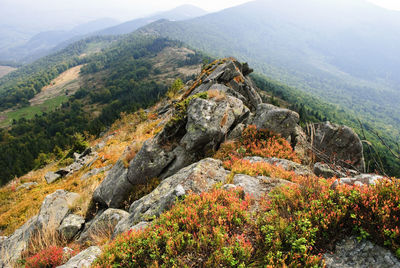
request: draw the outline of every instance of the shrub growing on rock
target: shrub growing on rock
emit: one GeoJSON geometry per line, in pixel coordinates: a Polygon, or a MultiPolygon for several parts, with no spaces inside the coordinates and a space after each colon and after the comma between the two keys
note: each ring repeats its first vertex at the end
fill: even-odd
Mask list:
{"type": "Polygon", "coordinates": [[[249,125],[242,133],[241,138],[237,141],[229,141],[221,145],[221,146],[215,157],[222,160],[227,160],[233,158],[231,157],[242,158],[248,156],[258,156],[268,158],[275,157],[289,160],[300,163],[299,159],[293,150],[289,142],[277,134],[275,134],[266,129],[258,129],[253,125],[249,125]]]}
{"type": "Polygon", "coordinates": [[[151,227],[139,232],[131,231],[120,236],[106,248],[106,252],[96,262],[97,267],[107,267],[116,265],[116,267],[144,267],[149,266],[184,267],[188,266],[213,267],[221,266],[226,267],[244,267],[250,263],[254,253],[255,229],[254,223],[250,218],[249,208],[251,200],[239,190],[225,191],[218,188],[208,193],[202,193],[201,195],[189,194],[184,201],[179,202],[169,211],[163,214],[155,221],[151,227]]]}

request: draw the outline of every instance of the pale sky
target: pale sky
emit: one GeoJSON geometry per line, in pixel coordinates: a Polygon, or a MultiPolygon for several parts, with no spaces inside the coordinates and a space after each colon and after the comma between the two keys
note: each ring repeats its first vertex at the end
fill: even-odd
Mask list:
{"type": "MultiPolygon", "coordinates": [[[[160,11],[171,9],[177,6],[185,4],[191,4],[204,9],[210,12],[214,12],[222,9],[249,2],[249,0],[144,0],[53,0],[0,0],[0,24],[22,25],[26,27],[36,28],[52,26],[55,29],[62,27],[66,28],[98,18],[108,17],[124,21],[130,20],[141,17],[160,11]]],[[[400,10],[400,0],[367,0],[386,8],[400,10]]]]}

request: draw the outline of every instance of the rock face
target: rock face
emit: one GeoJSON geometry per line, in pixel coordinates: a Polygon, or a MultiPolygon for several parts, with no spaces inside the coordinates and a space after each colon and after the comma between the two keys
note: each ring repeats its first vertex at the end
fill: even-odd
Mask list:
{"type": "Polygon", "coordinates": [[[329,122],[319,123],[314,125],[315,131],[313,134],[312,146],[317,158],[317,162],[333,163],[347,169],[354,169],[360,172],[364,172],[365,168],[362,143],[357,134],[351,129],[349,127],[336,125],[329,122]]]}
{"type": "Polygon", "coordinates": [[[93,200],[100,203],[106,205],[104,206],[115,208],[121,207],[124,202],[127,198],[130,192],[126,190],[130,188],[131,190],[132,186],[127,179],[127,175],[128,169],[124,165],[123,161],[119,160],[109,172],[99,187],[97,187],[93,195],[93,200]]]}
{"type": "Polygon", "coordinates": [[[20,228],[12,235],[0,244],[0,252],[2,252],[0,259],[3,263],[14,262],[20,258],[21,254],[26,248],[32,236],[45,228],[47,229],[57,229],[63,220],[70,212],[70,208],[73,203],[79,196],[78,194],[69,192],[62,190],[57,190],[56,192],[46,197],[42,204],[41,208],[38,215],[32,218],[20,228]]]}
{"type": "Polygon", "coordinates": [[[175,105],[172,118],[162,131],[153,138],[146,141],[141,149],[130,163],[127,175],[120,164],[114,168],[100,186],[96,190],[93,199],[101,205],[106,207],[119,208],[123,207],[123,203],[129,195],[133,185],[143,184],[155,177],[162,179],[169,177],[181,169],[203,158],[209,153],[217,148],[237,125],[246,121],[250,115],[250,111],[255,111],[261,100],[251,81],[240,72],[244,67],[234,59],[227,59],[211,66],[195,83],[200,85],[188,91],[181,102],[175,105]],[[197,94],[208,91],[207,98],[197,94]],[[119,172],[113,172],[115,168],[119,172]]]}
{"type": "Polygon", "coordinates": [[[66,216],[70,213],[70,209],[76,200],[80,197],[79,194],[73,193],[68,192],[63,190],[58,190],[52,194],[47,196],[43,202],[37,218],[37,223],[39,226],[48,228],[53,225],[55,229],[58,227],[66,216]]]}
{"type": "Polygon", "coordinates": [[[61,178],[61,175],[54,172],[48,172],[47,174],[46,172],[45,179],[48,184],[50,184],[54,182],[60,178],[61,178]]]}
{"type": "Polygon", "coordinates": [[[331,268],[347,268],[358,267],[362,268],[377,267],[400,267],[400,262],[390,251],[365,240],[359,242],[354,236],[349,238],[345,239],[337,244],[335,253],[331,254],[325,254],[324,259],[326,263],[326,267],[331,268]]]}
{"type": "Polygon", "coordinates": [[[129,216],[129,213],[125,211],[117,209],[108,209],[99,215],[92,221],[90,225],[80,236],[78,242],[81,243],[91,239],[91,236],[96,235],[100,235],[105,232],[113,232],[115,227],[117,223],[129,216]]]}
{"type": "Polygon", "coordinates": [[[33,235],[36,230],[37,232],[37,215],[26,222],[23,226],[18,229],[9,237],[0,244],[0,250],[1,254],[0,259],[0,267],[10,265],[11,268],[11,263],[15,263],[20,258],[22,253],[26,248],[28,244],[30,239],[33,235]]]}
{"type": "Polygon", "coordinates": [[[82,227],[85,222],[84,218],[80,216],[72,214],[71,214],[65,218],[64,219],[61,224],[57,229],[61,236],[65,238],[65,239],[69,241],[80,231],[82,227]]]}
{"type": "Polygon", "coordinates": [[[291,138],[291,141],[294,142],[297,135],[297,128],[299,120],[299,116],[297,113],[287,109],[279,108],[273,105],[269,104],[262,104],[258,105],[255,117],[253,123],[255,125],[260,129],[268,129],[280,135],[285,138],[291,138]]]}
{"type": "Polygon", "coordinates": [[[177,198],[191,191],[198,193],[205,191],[210,190],[215,183],[220,182],[225,182],[228,173],[222,166],[222,162],[218,160],[208,158],[189,166],[181,170],[174,175],[164,180],[153,192],[134,202],[132,204],[129,211],[130,212],[130,216],[117,224],[115,233],[119,233],[128,230],[138,222],[141,221],[151,219],[155,216],[158,216],[173,204],[177,198]]]}
{"type": "MultiPolygon", "coordinates": [[[[234,187],[240,187],[244,189],[245,194],[248,194],[257,200],[262,197],[267,193],[272,190],[272,189],[281,185],[290,184],[291,182],[285,180],[275,179],[263,176],[253,177],[247,175],[241,174],[237,174],[233,179],[233,183],[234,187]]],[[[232,187],[227,187],[230,188],[232,187]]]]}
{"type": "Polygon", "coordinates": [[[94,261],[102,252],[100,248],[96,246],[92,246],[81,252],[75,256],[70,259],[67,263],[61,266],[58,266],[58,268],[81,268],[90,267],[91,265],[94,261]]]}

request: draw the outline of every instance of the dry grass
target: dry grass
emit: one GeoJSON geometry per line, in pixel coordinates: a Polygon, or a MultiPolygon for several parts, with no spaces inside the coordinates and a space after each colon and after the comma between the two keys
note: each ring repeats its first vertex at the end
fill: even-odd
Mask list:
{"type": "Polygon", "coordinates": [[[105,177],[105,172],[81,181],[80,177],[92,169],[98,168],[114,164],[122,157],[126,147],[130,146],[132,152],[137,152],[140,148],[142,143],[153,136],[162,129],[161,119],[154,120],[154,114],[147,114],[142,111],[132,114],[124,114],[121,119],[115,122],[108,133],[103,137],[89,142],[92,147],[101,142],[105,142],[105,146],[101,149],[97,151],[99,156],[90,168],[86,167],[66,178],[57,181],[51,184],[47,184],[44,177],[47,172],[57,170],[57,163],[53,163],[39,170],[33,171],[22,177],[14,180],[4,187],[0,188],[0,235],[10,235],[18,228],[22,226],[28,219],[37,214],[45,197],[59,189],[64,189],[71,192],[79,193],[81,197],[74,205],[73,209],[75,213],[80,215],[85,216],[88,210],[93,192],[105,177]],[[22,189],[17,191],[16,189],[20,184],[26,182],[36,182],[39,184],[30,190],[22,189]]]}
{"type": "Polygon", "coordinates": [[[67,244],[65,240],[60,236],[56,229],[56,225],[55,224],[50,222],[48,226],[47,226],[41,230],[35,232],[30,240],[27,248],[23,253],[23,258],[31,256],[43,250],[52,246],[63,247],[67,244]]]}

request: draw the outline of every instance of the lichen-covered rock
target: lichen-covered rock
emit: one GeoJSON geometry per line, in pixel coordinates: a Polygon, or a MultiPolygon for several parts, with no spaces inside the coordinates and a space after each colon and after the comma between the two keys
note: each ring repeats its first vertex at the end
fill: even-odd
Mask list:
{"type": "Polygon", "coordinates": [[[37,229],[37,215],[26,222],[23,226],[18,229],[9,237],[3,241],[0,245],[0,264],[11,267],[11,265],[20,259],[22,253],[27,247],[30,239],[37,229]]]}
{"type": "MultiPolygon", "coordinates": [[[[233,183],[236,187],[240,187],[244,189],[245,194],[248,194],[257,200],[259,199],[269,192],[274,188],[281,185],[290,184],[291,182],[285,180],[277,179],[273,179],[268,177],[260,176],[254,177],[242,174],[236,174],[233,179],[233,183]]],[[[232,188],[228,186],[227,189],[232,188]]]]}
{"type": "Polygon", "coordinates": [[[363,268],[376,267],[389,268],[396,267],[400,267],[400,263],[398,259],[388,250],[381,247],[370,242],[365,240],[359,241],[355,237],[351,237],[343,240],[336,245],[336,251],[332,254],[325,254],[324,258],[327,268],[351,268],[356,267],[363,268]]]}
{"type": "Polygon", "coordinates": [[[186,133],[180,142],[188,152],[195,152],[199,150],[204,151],[208,151],[216,149],[228,133],[231,127],[235,122],[239,118],[247,112],[243,104],[239,99],[228,96],[225,100],[217,102],[212,100],[206,100],[198,98],[191,101],[187,110],[188,116],[188,121],[186,125],[186,133]]]}
{"type": "Polygon", "coordinates": [[[61,175],[54,172],[47,172],[45,175],[45,179],[48,184],[50,184],[54,182],[60,178],[61,178],[61,175]]]}
{"type": "Polygon", "coordinates": [[[40,232],[44,229],[48,230],[52,229],[56,230],[64,219],[70,212],[70,208],[75,201],[79,198],[79,195],[75,193],[71,193],[63,190],[59,190],[47,196],[43,202],[38,215],[32,218],[28,221],[20,228],[16,230],[13,234],[0,244],[0,250],[1,254],[0,259],[3,263],[14,263],[21,257],[21,253],[25,250],[31,238],[36,232],[40,232]]]}
{"type": "Polygon", "coordinates": [[[48,195],[44,200],[38,215],[37,222],[38,226],[45,228],[57,228],[61,223],[65,217],[69,214],[74,203],[80,196],[79,194],[75,193],[71,193],[64,190],[58,190],[52,194],[48,195]]]}
{"type": "Polygon", "coordinates": [[[336,189],[336,187],[340,184],[345,184],[351,186],[356,185],[360,186],[367,185],[374,185],[380,180],[384,179],[384,177],[379,175],[373,174],[361,174],[354,177],[346,177],[337,179],[331,186],[332,189],[336,189]]]}
{"type": "Polygon", "coordinates": [[[90,267],[97,257],[100,256],[102,252],[100,248],[96,246],[92,246],[81,252],[75,256],[70,259],[67,263],[61,266],[58,266],[58,268],[83,268],[90,267]]]}
{"type": "Polygon", "coordinates": [[[253,123],[257,128],[262,129],[267,129],[275,133],[279,134],[286,139],[290,138],[294,143],[297,131],[296,129],[298,125],[299,120],[299,116],[296,112],[286,109],[277,107],[273,105],[269,104],[261,104],[258,105],[253,123]]]}
{"type": "Polygon", "coordinates": [[[57,229],[61,236],[67,240],[68,241],[69,241],[80,231],[82,227],[85,222],[84,218],[81,216],[73,214],[69,214],[66,218],[65,217],[61,224],[57,229]]]}
{"type": "Polygon", "coordinates": [[[315,175],[326,178],[329,178],[341,176],[346,176],[342,173],[340,173],[333,170],[328,164],[324,164],[320,162],[318,162],[314,164],[314,168],[313,170],[315,174],[315,175]]]}
{"type": "Polygon", "coordinates": [[[313,133],[312,146],[318,162],[332,163],[348,169],[353,169],[364,173],[365,167],[363,152],[363,145],[357,134],[349,127],[336,125],[329,122],[314,124],[315,133],[313,133]]]}
{"type": "Polygon", "coordinates": [[[190,191],[197,193],[199,193],[210,190],[217,182],[225,182],[228,172],[223,167],[221,161],[209,158],[207,158],[200,161],[180,170],[174,175],[162,181],[161,183],[154,191],[140,199],[132,203],[129,211],[131,215],[117,224],[115,231],[116,233],[120,233],[126,231],[140,221],[150,220],[154,217],[158,216],[172,205],[178,197],[190,191]]]}
{"type": "Polygon", "coordinates": [[[123,210],[115,209],[110,208],[105,211],[96,217],[91,223],[87,229],[82,232],[78,241],[79,243],[83,243],[87,241],[87,240],[91,240],[92,236],[103,233],[113,232],[115,227],[117,223],[129,216],[129,213],[123,210]]]}

